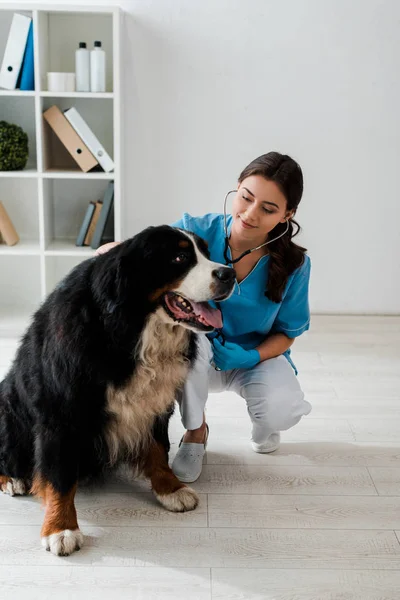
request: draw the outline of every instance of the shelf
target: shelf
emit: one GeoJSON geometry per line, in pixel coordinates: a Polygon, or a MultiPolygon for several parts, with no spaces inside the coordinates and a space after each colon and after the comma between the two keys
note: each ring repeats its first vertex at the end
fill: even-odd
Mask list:
{"type": "Polygon", "coordinates": [[[0,171],[0,177],[9,178],[30,178],[41,177],[47,179],[86,179],[113,180],[116,176],[115,171],[108,173],[102,171],[96,172],[90,172],[86,173],[82,171],[65,169],[66,170],[56,169],[53,170],[49,169],[44,172],[39,172],[35,169],[31,168],[32,169],[26,169],[19,171],[0,171]]]}
{"type": "Polygon", "coordinates": [[[30,2],[28,7],[16,2],[6,6],[0,0],[0,61],[3,55],[14,12],[26,12],[33,18],[34,34],[35,90],[28,91],[0,89],[0,119],[20,126],[28,134],[29,150],[29,161],[24,169],[19,171],[0,171],[0,197],[21,239],[15,246],[0,245],[0,336],[25,329],[32,313],[61,280],[79,263],[94,256],[96,251],[89,247],[76,247],[75,242],[90,202],[101,200],[110,181],[114,182],[114,209],[104,233],[104,239],[122,239],[121,222],[121,177],[122,173],[121,148],[121,35],[122,13],[118,7],[94,6],[56,6],[30,2]],[[84,173],[42,117],[44,111],[56,104],[62,111],[74,106],[115,162],[115,170],[109,173],[99,170],[84,173]],[[47,73],[51,71],[73,72],[75,68],[75,52],[82,40],[91,45],[95,39],[101,40],[106,54],[106,93],[47,91],[47,73]]]}
{"type": "Polygon", "coordinates": [[[4,243],[0,243],[0,255],[14,256],[21,255],[32,256],[36,256],[40,255],[40,248],[38,240],[25,240],[21,239],[16,245],[12,246],[8,246],[4,243]]]}
{"type": "Polygon", "coordinates": [[[31,177],[33,178],[38,176],[38,172],[37,169],[33,168],[29,168],[18,171],[0,171],[0,179],[1,177],[14,178],[27,178],[31,177]]]}
{"type": "Polygon", "coordinates": [[[88,258],[94,255],[95,251],[90,246],[80,247],[74,245],[74,241],[69,239],[60,239],[56,240],[53,240],[45,250],[44,254],[47,256],[83,256],[88,258]]]}
{"type": "Polygon", "coordinates": [[[43,91],[38,93],[41,97],[64,98],[78,98],[101,99],[113,99],[114,97],[113,92],[96,93],[94,92],[61,92],[43,91]]]}
{"type": "Polygon", "coordinates": [[[114,92],[103,92],[105,93],[97,92],[66,92],[44,91],[37,92],[35,91],[22,91],[18,89],[10,90],[0,89],[0,96],[11,97],[33,97],[38,96],[42,97],[65,98],[78,98],[101,99],[114,99],[114,92]]]}
{"type": "Polygon", "coordinates": [[[0,96],[9,96],[22,97],[20,96],[27,97],[31,97],[35,96],[36,92],[34,91],[22,91],[18,89],[10,90],[0,89],[0,96]]]}
{"type": "Polygon", "coordinates": [[[115,176],[115,172],[108,173],[100,171],[98,172],[89,172],[87,173],[82,171],[65,169],[66,170],[53,169],[55,170],[49,169],[39,175],[46,179],[98,179],[113,180],[115,176]]]}

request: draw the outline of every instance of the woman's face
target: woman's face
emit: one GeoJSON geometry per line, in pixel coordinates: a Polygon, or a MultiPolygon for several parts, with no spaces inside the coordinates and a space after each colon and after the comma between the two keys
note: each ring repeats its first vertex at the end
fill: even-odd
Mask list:
{"type": "Polygon", "coordinates": [[[232,232],[236,238],[245,241],[261,243],[267,238],[269,232],[279,223],[285,222],[286,218],[292,216],[294,212],[287,212],[287,200],[276,183],[266,179],[260,175],[252,175],[242,181],[234,198],[232,210],[233,221],[232,226],[232,232]]]}

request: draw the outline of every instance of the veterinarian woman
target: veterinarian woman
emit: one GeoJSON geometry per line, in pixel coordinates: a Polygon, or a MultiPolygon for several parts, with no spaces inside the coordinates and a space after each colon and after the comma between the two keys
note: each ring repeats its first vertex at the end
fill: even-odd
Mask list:
{"type": "MultiPolygon", "coordinates": [[[[301,168],[291,157],[271,152],[255,159],[240,173],[237,188],[226,195],[224,209],[225,213],[227,201],[233,197],[232,214],[209,214],[202,217],[193,217],[185,213],[182,219],[173,225],[195,233],[207,241],[212,260],[233,266],[236,272],[236,284],[231,298],[219,304],[223,317],[223,329],[207,336],[200,335],[198,356],[186,382],[179,402],[182,421],[186,431],[172,465],[173,472],[182,482],[193,482],[200,476],[208,435],[208,427],[205,420],[204,410],[209,392],[234,391],[245,400],[252,425],[251,446],[256,453],[268,453],[276,450],[280,443],[280,431],[289,429],[311,411],[311,405],[305,399],[296,376],[297,371],[290,357],[290,349],[296,338],[309,328],[310,318],[308,296],[310,261],[303,248],[295,244],[292,239],[299,229],[294,217],[302,196],[303,180],[301,168]]],[[[105,245],[99,251],[106,251],[111,245],[105,245]]]]}

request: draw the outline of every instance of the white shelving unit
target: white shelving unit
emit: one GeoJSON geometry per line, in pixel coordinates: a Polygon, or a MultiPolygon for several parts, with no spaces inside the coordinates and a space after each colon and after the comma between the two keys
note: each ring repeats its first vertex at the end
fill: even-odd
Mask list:
{"type": "Polygon", "coordinates": [[[122,175],[121,170],[121,27],[122,11],[115,7],[0,4],[0,62],[3,56],[12,18],[15,11],[33,18],[34,47],[35,91],[0,90],[0,119],[20,125],[29,136],[29,159],[26,168],[21,171],[0,172],[0,197],[20,236],[20,242],[12,248],[0,243],[0,335],[13,334],[23,329],[29,321],[30,315],[53,288],[74,266],[95,253],[91,248],[75,246],[75,241],[89,201],[101,198],[109,181],[114,181],[114,239],[121,240],[122,175]],[[83,173],[76,164],[43,119],[42,113],[55,103],[63,110],[74,105],[82,115],[114,160],[115,170],[111,173],[100,172],[83,173]],[[47,91],[47,71],[75,72],[75,53],[80,41],[86,41],[90,50],[95,40],[101,40],[106,53],[106,93],[57,93],[47,91]]]}

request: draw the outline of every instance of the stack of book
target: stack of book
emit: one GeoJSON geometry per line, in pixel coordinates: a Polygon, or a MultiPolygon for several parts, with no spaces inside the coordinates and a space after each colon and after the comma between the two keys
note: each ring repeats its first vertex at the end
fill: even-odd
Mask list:
{"type": "Polygon", "coordinates": [[[4,206],[0,200],[0,243],[5,243],[10,246],[16,245],[19,241],[19,237],[9,216],[4,206]]]}
{"type": "Polygon", "coordinates": [[[113,234],[108,241],[105,237],[106,226],[110,221],[112,215],[112,211],[114,195],[114,183],[110,181],[102,199],[95,202],[90,202],[84,217],[76,242],[76,246],[90,246],[96,250],[102,243],[113,240],[113,234]]]}
{"type": "Polygon", "coordinates": [[[30,90],[34,90],[35,86],[34,79],[34,61],[33,38],[33,24],[31,18],[15,12],[10,29],[0,70],[0,87],[10,90],[18,88],[25,91],[30,90]]]}
{"type": "Polygon", "coordinates": [[[57,105],[53,105],[43,113],[43,117],[78,165],[85,172],[102,169],[107,172],[114,171],[114,162],[99,141],[86,122],[75,107],[70,108],[62,112],[57,105]]]}

